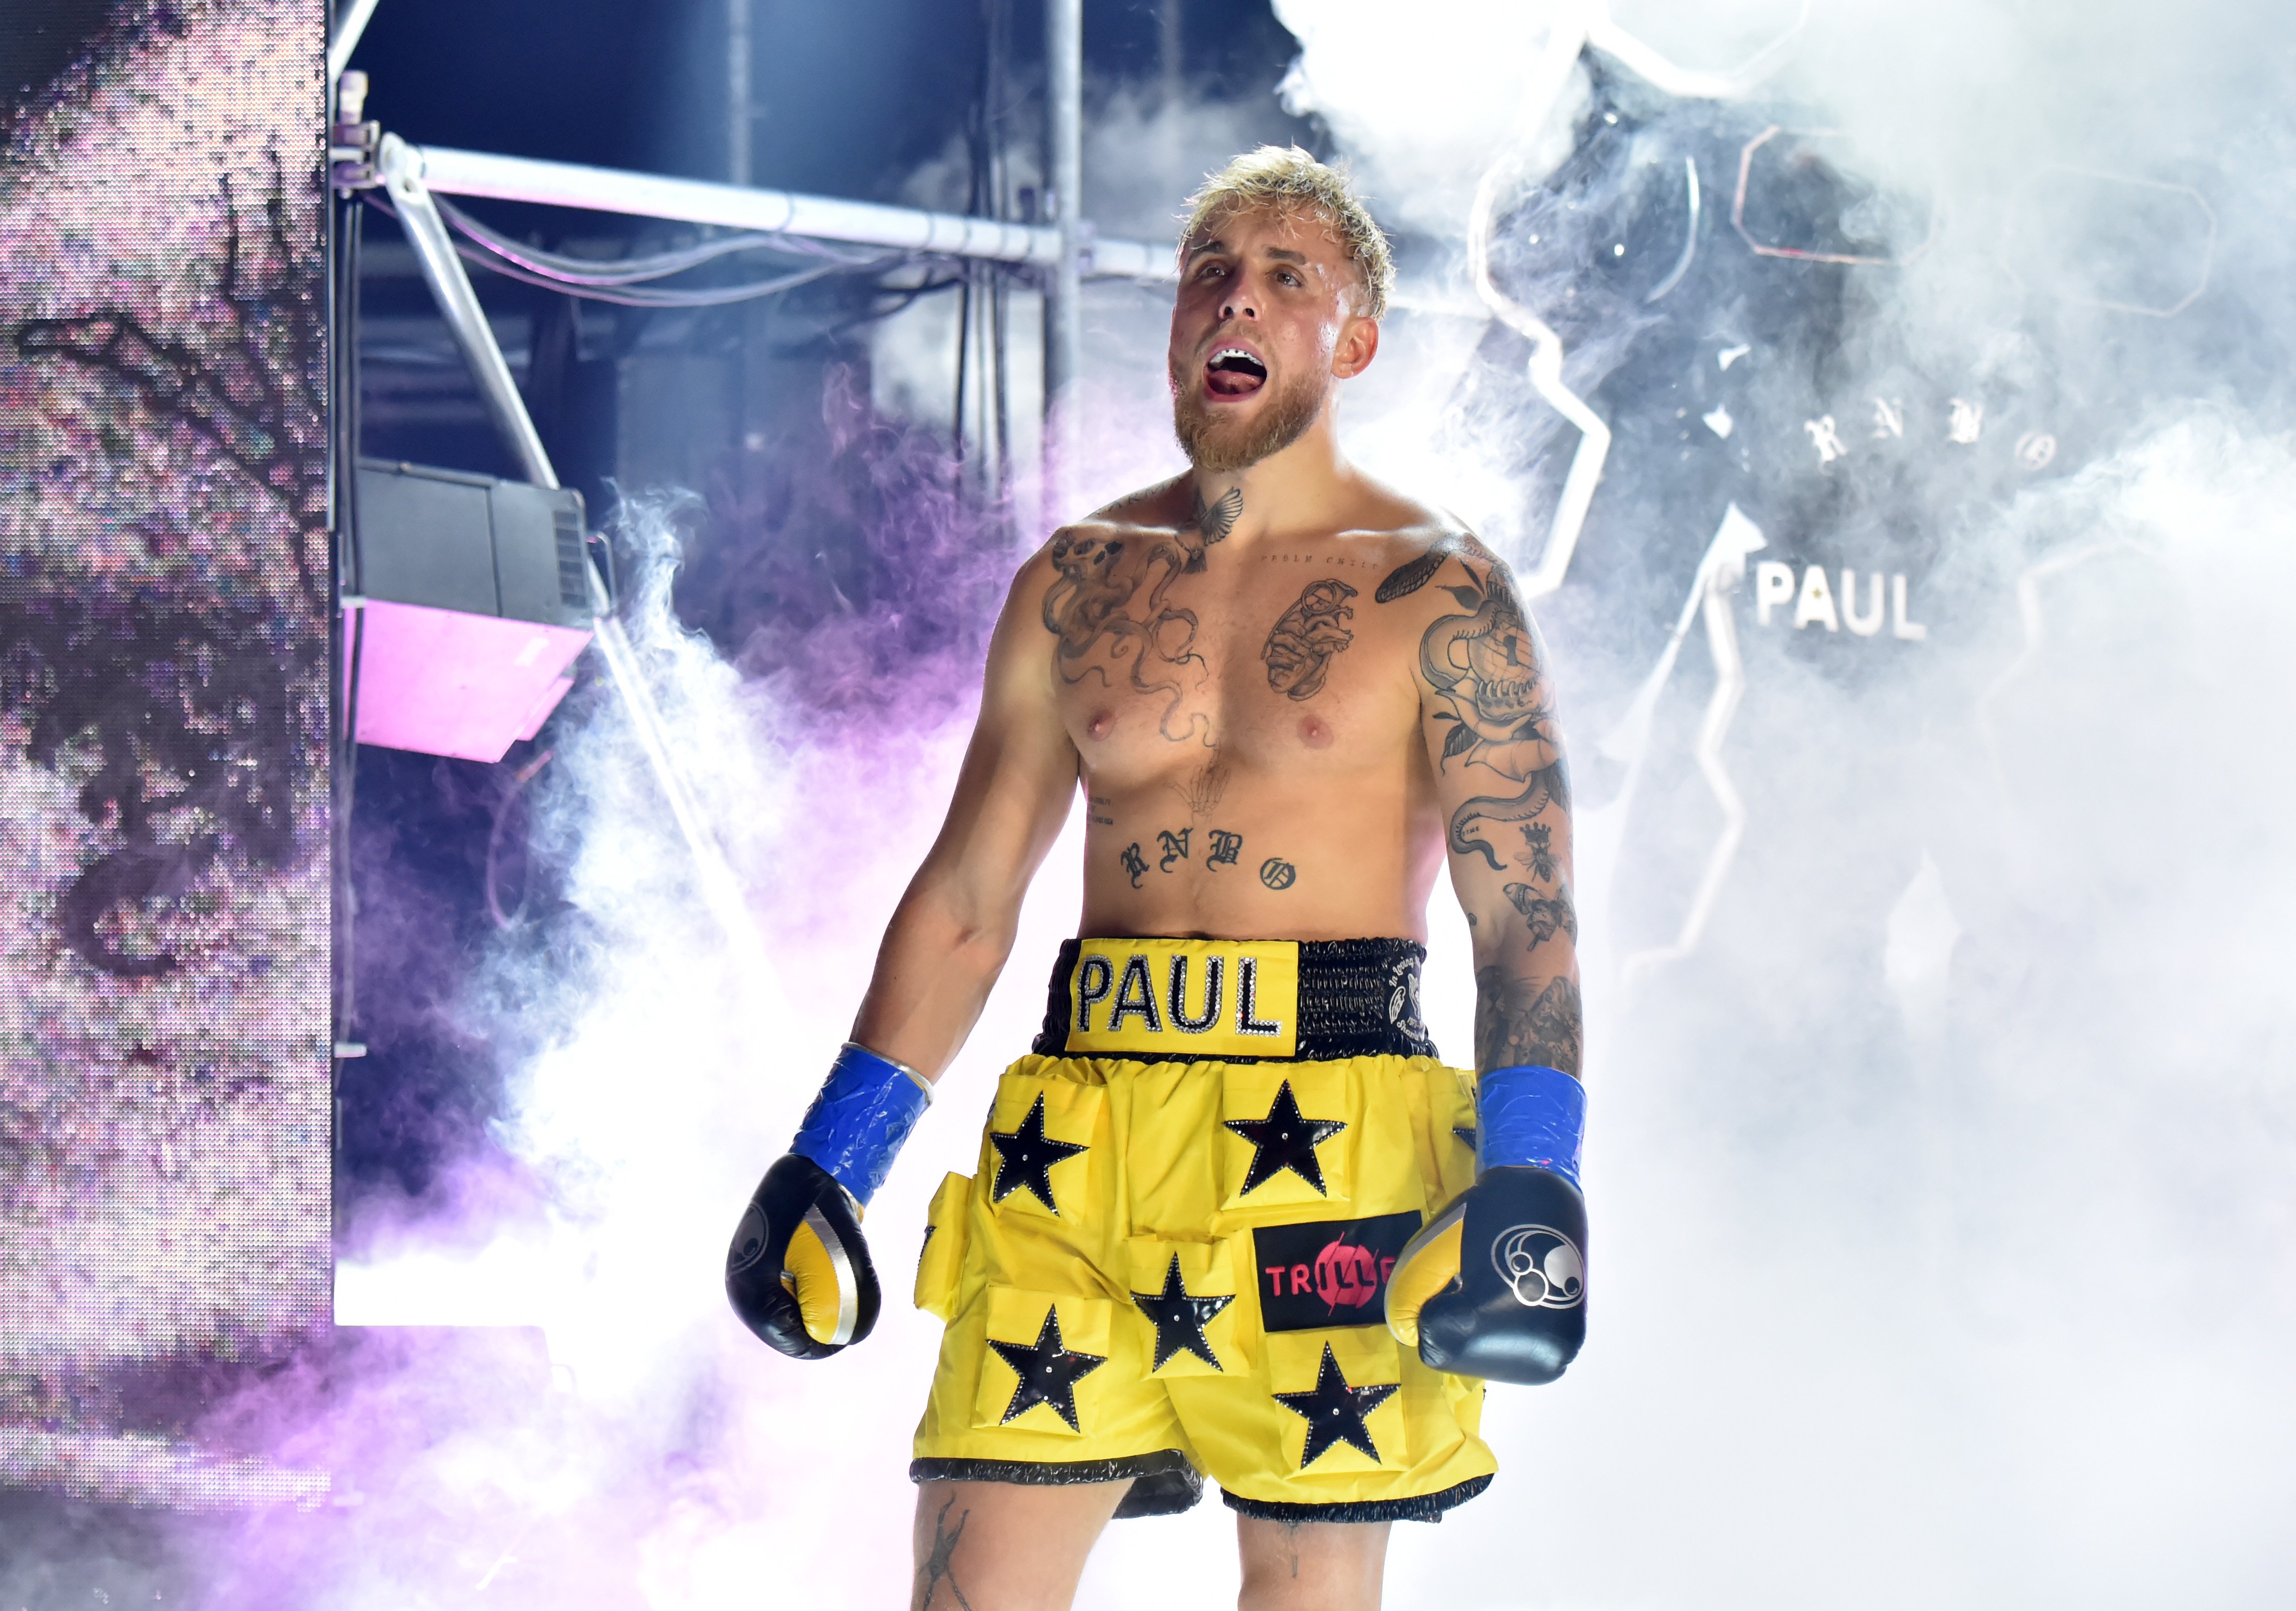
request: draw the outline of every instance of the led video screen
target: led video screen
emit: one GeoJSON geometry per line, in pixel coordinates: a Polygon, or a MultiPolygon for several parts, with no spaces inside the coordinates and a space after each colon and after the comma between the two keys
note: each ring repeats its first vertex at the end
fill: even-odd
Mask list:
{"type": "Polygon", "coordinates": [[[0,165],[0,1482],[177,1504],[249,1477],[173,1448],[128,1414],[139,1375],[275,1357],[326,1316],[330,1293],[329,511],[322,12],[317,4],[152,4],[131,0],[24,30],[50,60],[18,63],[0,165]]]}

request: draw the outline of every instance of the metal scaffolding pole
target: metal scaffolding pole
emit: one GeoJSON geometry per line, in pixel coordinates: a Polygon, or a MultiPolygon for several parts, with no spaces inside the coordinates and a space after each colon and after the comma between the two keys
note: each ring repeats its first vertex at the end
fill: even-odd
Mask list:
{"type": "Polygon", "coordinates": [[[1047,78],[1046,118],[1047,201],[1059,246],[1045,300],[1046,479],[1054,516],[1065,516],[1075,432],[1066,423],[1070,412],[1068,392],[1078,374],[1081,341],[1080,287],[1084,242],[1081,207],[1082,0],[1046,0],[1047,78]]]}
{"type": "MultiPolygon", "coordinates": [[[[1061,259],[1062,236],[1054,228],[780,191],[434,146],[418,148],[428,187],[436,193],[521,201],[911,251],[931,254],[1053,266],[1061,259]]],[[[1169,281],[1177,275],[1171,247],[1130,241],[1095,239],[1087,269],[1095,276],[1169,281]]]]}
{"type": "MultiPolygon", "coordinates": [[[[422,274],[466,361],[486,406],[530,481],[553,489],[561,484],[427,185],[422,152],[388,134],[380,142],[377,166],[422,274]]],[[[760,988],[773,989],[771,970],[758,930],[693,791],[669,750],[667,724],[594,567],[585,564],[594,614],[594,637],[636,737],[692,856],[699,891],[760,988]]]]}
{"type": "Polygon", "coordinates": [[[750,9],[754,0],[727,0],[727,127],[728,146],[727,179],[733,185],[744,186],[750,183],[753,112],[751,77],[752,55],[750,9]]]}
{"type": "Polygon", "coordinates": [[[392,135],[384,135],[379,144],[377,168],[395,211],[436,302],[462,351],[489,416],[519,460],[527,480],[553,489],[561,484],[457,254],[447,226],[425,184],[423,152],[392,135]]]}
{"type": "Polygon", "coordinates": [[[333,38],[328,48],[327,64],[331,85],[339,82],[376,8],[378,0],[352,0],[337,21],[333,38]]]}

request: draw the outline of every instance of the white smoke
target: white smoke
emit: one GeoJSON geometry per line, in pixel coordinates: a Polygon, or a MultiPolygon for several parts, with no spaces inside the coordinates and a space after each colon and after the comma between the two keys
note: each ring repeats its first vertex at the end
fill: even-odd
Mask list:
{"type": "MultiPolygon", "coordinates": [[[[2296,1042],[2277,970],[2296,941],[2289,733],[2296,710],[2296,451],[2264,402],[2208,402],[2204,349],[2232,325],[2200,304],[2172,372],[2127,374],[2123,434],[2092,464],[1958,530],[1936,585],[1956,630],[1897,679],[1859,686],[1818,675],[1735,596],[1749,692],[1723,749],[1750,826],[1698,948],[1635,984],[1598,968],[1588,979],[1595,1326],[1587,1354],[1558,1386],[1494,1392],[1485,1425],[1505,1467],[1490,1493],[1439,1526],[1396,1529],[1387,1603],[1407,1607],[2274,1605],[2292,1579],[2289,1347],[2296,1318],[2296,1042]]],[[[742,1335],[718,1297],[718,1261],[742,1195],[789,1135],[857,1004],[878,933],[946,799],[963,724],[826,743],[676,629],[657,586],[632,621],[689,769],[769,936],[779,1001],[731,970],[617,712],[597,709],[561,752],[543,818],[570,846],[590,940],[577,958],[504,956],[490,975],[504,1002],[562,1032],[524,1072],[510,1144],[554,1184],[548,1222],[506,1233],[480,1286],[526,1285],[498,1317],[545,1324],[582,1434],[538,1443],[553,1515],[620,1513],[592,1549],[636,1553],[648,1604],[888,1602],[906,1582],[907,1447],[939,1328],[905,1303],[914,1234],[942,1170],[970,1171],[992,1072],[1028,1041],[1046,960],[1077,911],[1077,845],[1054,848],[990,1010],[868,1220],[889,1287],[885,1320],[865,1349],[825,1366],[791,1366],[742,1335]]],[[[1875,167],[1936,187],[1952,234],[1886,305],[1915,340],[1997,320],[1995,236],[2019,175],[2099,137],[2128,172],[2199,83],[2251,95],[2235,7],[2188,24],[2161,14],[2123,54],[2071,12],[1843,8],[1815,15],[1775,89],[1856,134],[1875,167]],[[2125,119],[2129,87],[2165,83],[2185,87],[2125,119]],[[2014,174],[1986,167],[2001,139],[2024,143],[2014,174]]],[[[1531,60],[1566,19],[1555,6],[1447,4],[1414,12],[1283,1],[1304,53],[1288,93],[1326,120],[1388,217],[1456,244],[1482,168],[1527,141],[1535,174],[1586,93],[1583,71],[1526,106],[1531,60]]],[[[1439,426],[1486,325],[1406,313],[1343,415],[1350,448],[1390,478],[1488,528],[1519,503],[1532,466],[1439,426]]],[[[1718,822],[1688,751],[1710,686],[1693,646],[1652,712],[1651,769],[1606,864],[1584,867],[1589,956],[1620,955],[1672,933],[1718,822]]],[[[1094,291],[1087,365],[1099,496],[1177,468],[1161,379],[1163,305],[1133,287],[1094,291]]],[[[1080,1604],[1159,1608],[1234,1593],[1230,1524],[1210,1501],[1184,1519],[1117,1524],[1095,1554],[1080,1604]]],[[[1597,597],[1550,621],[1582,757],[1642,676],[1597,597]]],[[[1617,16],[1685,67],[1725,70],[1795,21],[1790,8],[1667,5],[1617,16]]],[[[1111,113],[1108,162],[1167,148],[1169,206],[1225,154],[1133,108],[1111,113]]],[[[1464,934],[1439,892],[1429,1018],[1455,1057],[1467,1051],[1464,934]]],[[[2276,251],[2262,178],[2217,193],[2225,240],[2276,251]]],[[[947,395],[927,361],[954,341],[911,325],[879,344],[922,400],[947,395]]],[[[1430,300],[1464,300],[1439,259],[1416,270],[1430,300]]],[[[1949,505],[1942,475],[1908,488],[1915,514],[1949,505]]]]}
{"type": "MultiPolygon", "coordinates": [[[[2295,940],[2296,836],[2284,810],[2296,767],[2277,738],[2296,717],[2292,441],[2269,395],[2231,405],[2227,346],[2292,333],[2262,261],[2284,262],[2286,125],[2259,86],[2250,40],[2289,41],[2286,21],[2243,5],[2194,12],[1847,5],[1816,12],[1769,89],[1794,123],[1849,130],[1863,171],[1925,188],[1944,220],[1931,257],[1884,283],[1874,347],[1965,344],[2001,368],[2045,365],[2003,284],[2075,299],[2097,281],[2176,287],[2249,268],[2165,332],[2139,314],[2038,315],[2055,335],[2141,352],[2110,377],[2120,444],[2083,471],[1969,521],[1946,465],[1906,488],[1906,517],[1953,525],[1931,595],[1959,627],[1902,678],[1852,686],[1817,675],[1735,601],[1750,690],[1720,754],[1748,804],[1749,831],[1699,949],[1634,985],[1598,969],[1588,982],[1595,1321],[1587,1354],[1558,1387],[1495,1393],[1488,1426],[1506,1467],[1491,1493],[1439,1530],[1398,1529],[1389,1602],[1403,1606],[2275,1604],[2296,1565],[2277,1517],[2296,1498],[2284,1451],[2296,1405],[2284,1363],[2295,1339],[2296,1036],[2276,970],[2295,940]],[[2218,233],[2213,264],[2181,234],[2144,239],[2113,212],[2199,183],[2218,233]],[[2112,170],[2034,262],[2032,185],[2050,162],[2112,170]]],[[[1560,7],[1439,6],[1418,30],[1329,6],[1284,5],[1304,52],[1294,78],[1374,183],[1504,126],[1491,105],[1455,119],[1411,39],[1512,40],[1560,7]]],[[[1605,866],[1582,867],[1589,956],[1622,953],[1671,931],[1718,828],[1717,809],[1686,757],[1708,687],[1685,662],[1657,712],[1653,779],[1605,866]]],[[[1638,4],[1617,18],[1682,67],[1724,70],[1795,20],[1758,8],[1638,4]]],[[[1643,667],[1617,663],[1599,599],[1575,602],[1554,631],[1583,757],[1643,667]]],[[[1412,221],[1457,240],[1464,211],[1412,221]]],[[[1500,70],[1465,62],[1450,70],[1489,86],[1500,70]]],[[[1516,106],[1516,138],[1545,114],[1516,106]]]]}

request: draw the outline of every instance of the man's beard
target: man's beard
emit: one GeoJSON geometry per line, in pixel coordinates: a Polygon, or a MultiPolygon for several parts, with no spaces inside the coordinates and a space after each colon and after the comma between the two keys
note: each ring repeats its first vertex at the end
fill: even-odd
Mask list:
{"type": "Polygon", "coordinates": [[[1201,375],[1193,374],[1185,383],[1174,374],[1174,429],[1177,440],[1197,471],[1215,474],[1237,473],[1289,447],[1309,429],[1322,412],[1329,388],[1312,372],[1285,383],[1253,417],[1229,423],[1201,396],[1201,375]]]}

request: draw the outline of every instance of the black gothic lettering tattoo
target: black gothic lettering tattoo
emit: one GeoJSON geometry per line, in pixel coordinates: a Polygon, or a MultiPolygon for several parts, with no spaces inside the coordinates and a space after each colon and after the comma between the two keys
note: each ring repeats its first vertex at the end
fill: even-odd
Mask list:
{"type": "Polygon", "coordinates": [[[1139,889],[1147,865],[1139,843],[1135,842],[1126,847],[1119,856],[1119,862],[1124,871],[1129,875],[1132,888],[1139,889]]]}
{"type": "Polygon", "coordinates": [[[1582,1012],[1578,990],[1571,978],[1557,977],[1536,996],[1532,982],[1507,974],[1496,966],[1485,966],[1476,973],[1478,993],[1475,1035],[1479,1069],[1531,1064],[1549,1066],[1575,1076],[1581,1071],[1582,1012]]]}
{"type": "Polygon", "coordinates": [[[1192,519],[1206,547],[1218,544],[1229,535],[1243,507],[1243,497],[1240,485],[1230,489],[1216,505],[1207,505],[1200,489],[1194,491],[1192,519]]]}
{"type": "Polygon", "coordinates": [[[1264,885],[1272,891],[1280,892],[1289,889],[1296,882],[1297,871],[1295,865],[1280,859],[1271,858],[1261,864],[1259,875],[1264,885]]]}
{"type": "Polygon", "coordinates": [[[913,1597],[913,1611],[934,1611],[937,1591],[944,1583],[959,1611],[973,1611],[953,1574],[952,1562],[970,1514],[968,1509],[961,1513],[954,1531],[945,1529],[946,1516],[955,1502],[953,1495],[943,1506],[935,1519],[935,1539],[925,1560],[916,1568],[913,1597]]]}
{"type": "Polygon", "coordinates": [[[1121,536],[1087,530],[1063,531],[1048,551],[1058,578],[1047,589],[1042,606],[1043,623],[1058,639],[1056,661],[1063,680],[1075,684],[1092,673],[1109,682],[1105,668],[1082,662],[1104,639],[1110,664],[1130,659],[1128,680],[1137,693],[1168,695],[1159,731],[1176,743],[1190,738],[1200,718],[1192,716],[1187,728],[1175,735],[1168,724],[1186,696],[1181,672],[1191,666],[1201,677],[1207,663],[1193,648],[1199,620],[1193,611],[1166,604],[1166,594],[1178,576],[1202,571],[1205,563],[1205,539],[1193,530],[1128,529],[1121,536]],[[1147,595],[1136,615],[1131,611],[1144,584],[1147,595]]]}
{"type": "Polygon", "coordinates": [[[1168,874],[1171,871],[1174,861],[1189,859],[1189,842],[1192,828],[1184,828],[1177,831],[1160,830],[1158,834],[1160,847],[1163,853],[1159,864],[1160,870],[1168,874]]]}
{"type": "Polygon", "coordinates": [[[1577,939],[1575,907],[1567,891],[1559,889],[1554,898],[1542,897],[1534,887],[1519,883],[1506,884],[1503,892],[1527,921],[1532,939],[1527,949],[1535,949],[1561,932],[1577,939]]]}
{"type": "Polygon", "coordinates": [[[1238,865],[1242,840],[1241,834],[1220,830],[1212,830],[1209,836],[1209,853],[1206,864],[1208,868],[1238,865]]]}
{"type": "Polygon", "coordinates": [[[1514,860],[1529,869],[1541,882],[1553,883],[1556,876],[1556,866],[1552,849],[1552,828],[1545,823],[1530,823],[1521,828],[1529,849],[1516,854],[1514,860]]]}
{"type": "Polygon", "coordinates": [[[1353,611],[1346,602],[1357,596],[1357,588],[1335,579],[1310,582],[1298,599],[1276,621],[1262,650],[1271,687],[1295,701],[1309,699],[1323,688],[1332,658],[1349,646],[1353,634],[1341,623],[1352,618],[1353,611]]]}
{"type": "Polygon", "coordinates": [[[1229,775],[1227,765],[1216,756],[1185,783],[1167,785],[1187,804],[1193,818],[1207,816],[1217,808],[1225,792],[1229,775]]]}

